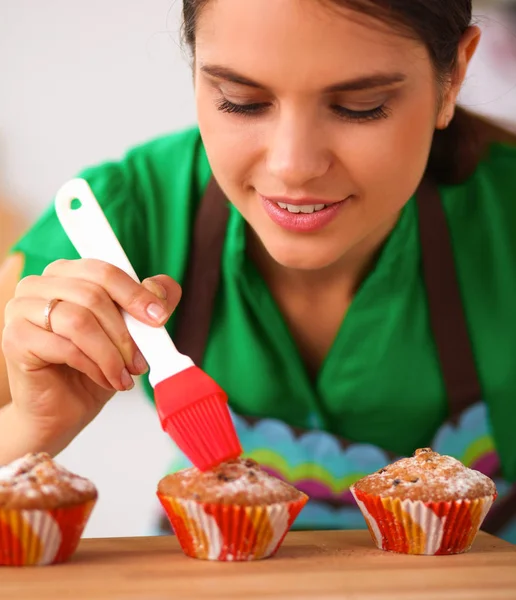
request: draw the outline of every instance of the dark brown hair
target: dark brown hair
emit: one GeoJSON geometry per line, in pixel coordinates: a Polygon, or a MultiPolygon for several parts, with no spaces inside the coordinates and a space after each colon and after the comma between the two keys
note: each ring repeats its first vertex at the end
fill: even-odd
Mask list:
{"type": "MultiPolygon", "coordinates": [[[[348,8],[367,15],[398,29],[401,34],[415,37],[425,44],[433,64],[437,79],[441,84],[453,77],[454,70],[456,66],[458,46],[462,36],[471,24],[472,18],[472,0],[323,0],[328,4],[348,8]]],[[[470,113],[458,107],[454,118],[446,129],[435,132],[426,172],[439,183],[458,183],[465,180],[474,170],[490,142],[495,141],[516,143],[516,137],[486,120],[470,113]]],[[[183,0],[183,38],[194,54],[197,17],[209,0],[183,0]]]]}

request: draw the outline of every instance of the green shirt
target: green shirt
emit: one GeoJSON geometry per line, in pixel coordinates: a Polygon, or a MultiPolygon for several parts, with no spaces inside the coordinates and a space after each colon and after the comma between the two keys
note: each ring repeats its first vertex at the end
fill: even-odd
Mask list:
{"type": "MultiPolygon", "coordinates": [[[[260,417],[272,417],[302,428],[320,428],[355,442],[370,443],[404,456],[427,445],[447,417],[446,395],[430,325],[422,273],[415,198],[407,203],[375,266],[356,294],[334,343],[315,380],[309,378],[289,330],[263,279],[246,255],[245,223],[235,208],[231,209],[223,257],[221,280],[203,367],[228,393],[232,407],[237,413],[260,417]]],[[[461,292],[478,370],[489,412],[494,438],[506,479],[516,482],[516,233],[516,148],[495,144],[465,184],[440,188],[451,232],[461,292]]],[[[79,174],[88,180],[140,278],[165,272],[181,283],[184,277],[195,211],[211,173],[197,127],[136,146],[121,161],[102,164],[79,174]]],[[[77,258],[51,207],[14,248],[26,255],[24,274],[39,274],[49,262],[61,258],[77,258]]],[[[167,325],[173,334],[174,316],[167,325]]]]}

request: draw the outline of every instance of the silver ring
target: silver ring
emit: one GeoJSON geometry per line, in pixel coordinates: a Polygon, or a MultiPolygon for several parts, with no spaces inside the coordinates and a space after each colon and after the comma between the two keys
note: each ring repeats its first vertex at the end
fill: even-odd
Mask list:
{"type": "Polygon", "coordinates": [[[50,316],[52,311],[55,307],[61,300],[55,298],[48,301],[45,308],[44,313],[44,321],[45,329],[50,332],[53,333],[50,316]]]}

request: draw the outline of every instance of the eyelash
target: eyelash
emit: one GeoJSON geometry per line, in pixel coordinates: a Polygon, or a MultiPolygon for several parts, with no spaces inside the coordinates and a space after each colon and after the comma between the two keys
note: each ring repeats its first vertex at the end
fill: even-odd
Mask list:
{"type": "MultiPolygon", "coordinates": [[[[385,105],[381,105],[373,109],[362,111],[354,111],[338,105],[332,105],[331,108],[337,117],[347,121],[358,122],[358,123],[372,121],[381,119],[385,119],[389,117],[389,110],[385,105]]],[[[270,105],[266,103],[237,104],[232,102],[225,98],[223,98],[217,102],[217,109],[222,112],[247,116],[257,116],[265,112],[270,105]]]]}

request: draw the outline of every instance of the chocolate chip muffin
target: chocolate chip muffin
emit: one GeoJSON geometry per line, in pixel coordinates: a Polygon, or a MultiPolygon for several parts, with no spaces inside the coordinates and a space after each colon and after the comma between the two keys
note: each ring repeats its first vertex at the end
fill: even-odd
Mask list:
{"type": "Polygon", "coordinates": [[[439,454],[428,448],[416,450],[413,457],[402,459],[364,478],[355,484],[355,490],[383,497],[417,500],[425,502],[445,502],[459,500],[481,498],[496,495],[495,484],[490,478],[479,472],[466,467],[458,460],[449,456],[439,454]]]}
{"type": "Polygon", "coordinates": [[[41,453],[27,455],[5,466],[0,467],[0,565],[16,566],[56,564],[68,560],[76,550],[79,541],[97,499],[97,490],[93,483],[86,479],[71,473],[55,462],[48,454],[41,453]]]}
{"type": "Polygon", "coordinates": [[[185,554],[197,558],[226,561],[254,560],[268,557],[275,554],[299,513],[309,498],[289,484],[270,475],[253,460],[240,458],[226,462],[210,470],[202,472],[193,467],[167,476],[158,483],[158,495],[185,554]]]}
{"type": "Polygon", "coordinates": [[[242,506],[264,505],[295,501],[303,498],[304,494],[285,482],[268,474],[253,459],[236,459],[224,463],[210,470],[202,472],[193,467],[167,476],[161,480],[158,486],[158,492],[163,495],[186,499],[192,499],[198,502],[209,503],[235,504],[242,506]]]}
{"type": "Polygon", "coordinates": [[[97,489],[91,481],[68,471],[54,461],[48,454],[41,453],[28,455],[0,468],[0,509],[33,509],[48,510],[76,505],[97,499],[97,489]]]}
{"type": "Polygon", "coordinates": [[[480,472],[470,469],[454,458],[436,453],[429,448],[416,450],[413,457],[401,459],[361,479],[352,486],[351,490],[365,519],[374,542],[381,549],[414,554],[453,554],[468,551],[497,494],[494,482],[480,472]]]}

